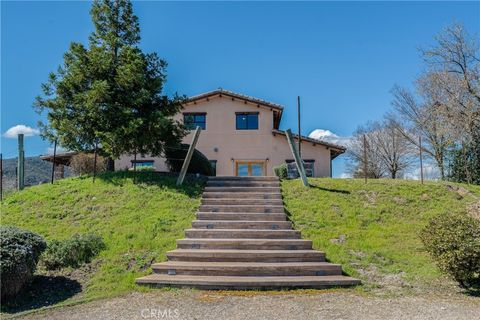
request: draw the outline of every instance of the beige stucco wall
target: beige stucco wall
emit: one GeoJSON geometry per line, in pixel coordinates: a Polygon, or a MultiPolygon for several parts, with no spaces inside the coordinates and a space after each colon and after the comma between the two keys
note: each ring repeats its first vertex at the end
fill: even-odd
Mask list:
{"type": "MultiPolygon", "coordinates": [[[[250,103],[246,104],[240,100],[232,101],[231,97],[215,97],[185,107],[181,112],[197,112],[206,113],[206,130],[202,130],[196,148],[211,160],[217,160],[217,176],[230,176],[235,175],[235,160],[266,160],[266,175],[273,175],[273,167],[285,162],[286,159],[293,159],[285,135],[272,134],[273,124],[273,112],[268,108],[260,107],[250,103]],[[259,130],[236,130],[236,112],[259,112],[259,130]]],[[[330,151],[324,146],[318,144],[314,146],[311,142],[302,142],[302,159],[315,159],[314,171],[316,176],[330,177],[330,151]]],[[[121,170],[131,166],[132,156],[123,156],[114,163],[117,170],[121,170]]],[[[147,156],[143,159],[153,159],[155,169],[159,171],[167,171],[163,158],[151,158],[147,156]]],[[[190,143],[192,137],[189,133],[184,139],[184,143],[190,143]]],[[[177,114],[176,119],[183,120],[183,114],[177,114]]]]}

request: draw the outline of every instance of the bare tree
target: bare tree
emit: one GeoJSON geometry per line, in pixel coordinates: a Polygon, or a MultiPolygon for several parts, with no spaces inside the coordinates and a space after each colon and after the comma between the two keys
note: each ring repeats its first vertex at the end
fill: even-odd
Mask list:
{"type": "Polygon", "coordinates": [[[371,124],[369,123],[365,126],[359,127],[354,133],[349,145],[347,153],[349,169],[353,176],[358,178],[367,176],[369,178],[378,179],[386,176],[387,172],[382,164],[380,155],[376,146],[373,142],[372,134],[369,128],[371,124]],[[364,143],[364,136],[366,141],[366,146],[364,143]],[[367,168],[367,172],[365,173],[365,167],[367,168]]]}
{"type": "MultiPolygon", "coordinates": [[[[463,158],[463,163],[469,163],[469,156],[466,150],[473,150],[473,154],[480,154],[480,144],[478,131],[480,127],[480,56],[478,38],[469,34],[461,24],[453,24],[445,29],[441,34],[436,37],[437,43],[433,46],[422,51],[424,59],[429,69],[429,75],[422,83],[422,88],[431,91],[436,95],[439,102],[446,106],[445,111],[445,116],[455,140],[454,148],[463,158]]],[[[468,165],[464,166],[466,181],[470,182],[476,168],[468,165]]]]}
{"type": "Polygon", "coordinates": [[[392,104],[397,112],[398,120],[394,123],[397,127],[397,130],[413,145],[420,149],[417,136],[421,136],[424,142],[421,147],[423,152],[434,160],[440,172],[441,178],[445,179],[445,174],[446,160],[448,148],[452,142],[450,135],[450,131],[446,129],[445,114],[445,106],[436,101],[430,96],[424,92],[422,93],[423,97],[422,102],[417,101],[411,92],[396,85],[392,90],[393,98],[392,104]],[[398,124],[403,123],[403,125],[398,124]]]}
{"type": "Polygon", "coordinates": [[[376,178],[389,177],[393,179],[398,178],[410,166],[412,158],[412,146],[399,128],[402,126],[395,121],[390,119],[386,119],[381,122],[370,122],[356,130],[354,134],[349,147],[348,156],[350,160],[350,171],[357,177],[365,177],[365,163],[367,167],[367,177],[372,178],[376,178]],[[364,149],[364,136],[366,140],[366,160],[364,149]]]}
{"type": "Polygon", "coordinates": [[[395,179],[409,167],[412,161],[412,146],[403,134],[405,130],[401,128],[401,124],[391,119],[386,119],[382,122],[373,122],[370,128],[370,136],[371,144],[375,145],[375,149],[380,159],[381,164],[389,174],[390,178],[395,179]]]}

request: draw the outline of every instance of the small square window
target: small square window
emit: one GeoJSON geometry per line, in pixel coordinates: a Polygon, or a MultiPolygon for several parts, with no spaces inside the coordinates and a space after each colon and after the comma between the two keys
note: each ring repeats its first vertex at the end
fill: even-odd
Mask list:
{"type": "Polygon", "coordinates": [[[189,130],[195,130],[197,126],[201,128],[202,130],[206,130],[206,114],[204,113],[184,113],[184,123],[185,127],[189,130]]]}
{"type": "Polygon", "coordinates": [[[239,130],[258,130],[258,113],[237,113],[236,116],[236,129],[239,130]]]}

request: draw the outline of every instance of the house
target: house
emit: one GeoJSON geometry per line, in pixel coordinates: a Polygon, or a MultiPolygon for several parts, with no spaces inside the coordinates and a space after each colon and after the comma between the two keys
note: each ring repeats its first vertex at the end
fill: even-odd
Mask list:
{"type": "MultiPolygon", "coordinates": [[[[285,132],[279,129],[284,107],[271,102],[221,89],[212,91],[188,98],[181,112],[176,115],[176,119],[183,122],[188,128],[193,130],[199,125],[202,129],[196,148],[208,158],[215,170],[217,176],[274,176],[273,167],[286,162],[293,162],[293,157],[286,139],[285,132]]],[[[332,160],[346,151],[344,147],[330,143],[316,140],[306,137],[301,137],[301,157],[311,170],[312,175],[318,177],[330,177],[332,173],[332,160]]],[[[137,156],[136,167],[152,167],[159,171],[168,171],[164,157],[137,156]]],[[[133,155],[125,155],[115,161],[115,170],[122,170],[132,167],[134,160],[133,155]]],[[[192,139],[192,132],[184,138],[183,142],[189,144],[192,139]]],[[[294,139],[298,144],[298,135],[294,139]]]]}

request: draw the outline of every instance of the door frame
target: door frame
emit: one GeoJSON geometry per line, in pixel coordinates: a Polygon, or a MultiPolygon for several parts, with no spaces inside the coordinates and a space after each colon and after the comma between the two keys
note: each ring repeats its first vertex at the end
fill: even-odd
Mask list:
{"type": "Polygon", "coordinates": [[[252,171],[251,164],[261,164],[263,172],[262,171],[262,176],[266,176],[266,160],[235,160],[234,167],[234,172],[235,176],[238,176],[238,170],[239,164],[248,164],[248,176],[252,176],[252,171]]]}

